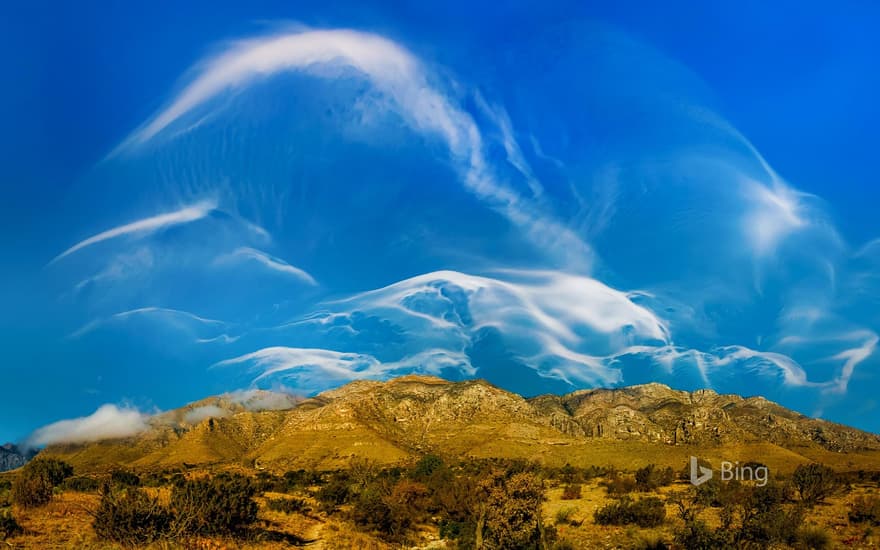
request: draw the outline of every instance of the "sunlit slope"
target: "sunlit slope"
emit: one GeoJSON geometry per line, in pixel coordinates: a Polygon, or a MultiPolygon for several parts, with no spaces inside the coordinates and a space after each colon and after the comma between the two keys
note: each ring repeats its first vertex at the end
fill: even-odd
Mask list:
{"type": "Polygon", "coordinates": [[[210,398],[152,418],[152,429],[135,438],[47,448],[43,453],[59,455],[81,469],[105,469],[120,465],[143,468],[189,465],[231,466],[279,471],[300,468],[332,469],[346,466],[355,456],[383,463],[396,463],[429,452],[449,457],[497,457],[534,459],[552,465],[611,465],[631,469],[651,462],[680,468],[692,454],[714,461],[761,461],[777,471],[789,470],[807,460],[818,460],[846,469],[880,468],[880,436],[804,416],[759,397],[747,398],[704,390],[693,392],[678,391],[659,384],[581,391],[562,396],[549,395],[526,399],[480,380],[453,382],[431,377],[407,376],[385,382],[365,381],[355,382],[290,405],[286,410],[256,411],[222,398],[210,398]]]}

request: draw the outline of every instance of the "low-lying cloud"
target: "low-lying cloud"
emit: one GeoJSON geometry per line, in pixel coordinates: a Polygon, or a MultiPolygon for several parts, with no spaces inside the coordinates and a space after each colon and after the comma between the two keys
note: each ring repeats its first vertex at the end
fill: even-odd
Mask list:
{"type": "Polygon", "coordinates": [[[100,406],[92,415],[71,419],[58,421],[38,429],[27,438],[26,443],[32,447],[40,447],[54,444],[77,443],[83,443],[109,439],[116,439],[134,436],[148,429],[150,416],[145,414],[134,408],[109,404],[100,406]]]}

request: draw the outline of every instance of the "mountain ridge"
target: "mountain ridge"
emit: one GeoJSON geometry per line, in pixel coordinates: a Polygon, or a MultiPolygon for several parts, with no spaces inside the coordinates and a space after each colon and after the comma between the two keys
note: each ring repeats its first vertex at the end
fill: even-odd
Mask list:
{"type": "Polygon", "coordinates": [[[880,463],[880,436],[819,419],[813,419],[758,396],[746,397],[707,390],[682,391],[657,383],[624,387],[580,390],[564,395],[547,394],[526,398],[479,379],[454,382],[431,376],[410,375],[384,381],[358,380],[308,398],[280,398],[270,392],[262,392],[259,400],[287,406],[261,410],[218,395],[152,417],[150,429],[136,437],[82,444],[51,445],[41,452],[60,457],[86,470],[112,467],[153,468],[195,464],[277,470],[305,467],[324,469],[343,467],[355,457],[386,463],[402,462],[427,452],[456,457],[483,457],[524,458],[554,464],[572,463],[629,466],[648,460],[677,465],[690,454],[768,460],[782,468],[817,459],[853,468],[880,463]]]}

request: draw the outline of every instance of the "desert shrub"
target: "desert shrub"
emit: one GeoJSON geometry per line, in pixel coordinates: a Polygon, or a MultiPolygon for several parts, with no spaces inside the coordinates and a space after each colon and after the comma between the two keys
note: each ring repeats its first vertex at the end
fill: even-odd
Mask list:
{"type": "Polygon", "coordinates": [[[836,492],[840,487],[840,482],[835,472],[830,468],[821,464],[811,463],[797,467],[792,476],[792,483],[796,489],[802,502],[810,506],[819,503],[836,492]]]}
{"type": "Polygon", "coordinates": [[[439,537],[454,542],[452,548],[475,548],[475,540],[476,524],[471,521],[454,521],[446,519],[441,519],[439,523],[439,537]]]}
{"type": "Polygon", "coordinates": [[[126,470],[118,469],[111,472],[110,480],[112,484],[127,487],[139,487],[141,484],[141,478],[136,474],[126,470]]]}
{"type": "Polygon", "coordinates": [[[22,533],[22,529],[16,520],[11,510],[6,509],[4,510],[0,510],[0,541],[16,535],[22,533]]]}
{"type": "Polygon", "coordinates": [[[286,492],[287,488],[287,484],[283,477],[274,475],[268,472],[261,471],[251,480],[256,494],[261,494],[265,492],[286,492]]]}
{"type": "Polygon", "coordinates": [[[656,497],[650,497],[634,500],[629,497],[624,497],[599,509],[595,513],[595,521],[601,525],[624,525],[633,524],[643,527],[652,527],[662,524],[665,518],[665,507],[662,500],[656,497]]]}
{"type": "Polygon", "coordinates": [[[482,504],[478,509],[476,539],[482,539],[489,548],[509,549],[532,548],[538,546],[542,541],[544,528],[541,516],[541,505],[544,499],[543,481],[531,471],[522,471],[511,475],[499,472],[480,480],[478,486],[482,504]]]}
{"type": "Polygon", "coordinates": [[[296,498],[278,498],[274,499],[268,499],[266,502],[268,509],[281,512],[288,514],[305,512],[309,511],[306,501],[296,498]]]}
{"type": "Polygon", "coordinates": [[[100,484],[98,480],[87,476],[74,476],[63,481],[60,486],[61,489],[69,491],[82,492],[86,493],[91,492],[96,492],[100,488],[100,484]]]}
{"type": "Polygon", "coordinates": [[[582,495],[582,488],[580,484],[567,484],[563,489],[561,498],[564,500],[573,500],[580,499],[582,495]]]}
{"type": "Polygon", "coordinates": [[[739,482],[735,480],[727,481],[722,481],[716,478],[712,478],[706,482],[694,488],[694,499],[696,503],[705,506],[718,507],[722,507],[739,502],[743,499],[746,488],[739,482]]]}
{"type": "Polygon", "coordinates": [[[324,482],[319,472],[310,470],[300,469],[299,470],[286,472],[283,476],[286,491],[289,492],[313,486],[321,485],[324,482]]]}
{"type": "Polygon", "coordinates": [[[858,497],[852,502],[848,516],[851,523],[869,523],[873,525],[880,525],[880,498],[876,495],[863,496],[858,497]]]}
{"type": "Polygon", "coordinates": [[[671,467],[661,468],[657,468],[654,464],[650,464],[637,470],[635,474],[635,480],[636,488],[640,491],[652,491],[662,486],[670,485],[674,479],[674,472],[671,467]]]}
{"type": "Polygon", "coordinates": [[[408,479],[398,480],[391,488],[380,480],[367,486],[353,502],[352,517],[356,524],[367,530],[374,531],[386,540],[399,542],[404,540],[412,526],[423,517],[427,501],[428,491],[424,484],[408,479]]]}
{"type": "Polygon", "coordinates": [[[249,479],[239,475],[227,474],[220,474],[212,478],[188,480],[181,486],[173,488],[171,495],[171,509],[175,515],[175,529],[181,532],[204,535],[226,535],[237,534],[257,520],[258,507],[253,498],[255,491],[249,479]]]}
{"type": "Polygon", "coordinates": [[[728,541],[721,530],[716,531],[710,528],[704,521],[694,518],[690,518],[684,522],[683,526],[675,531],[674,538],[675,543],[680,547],[690,550],[713,550],[730,547],[728,541]]]}
{"type": "Polygon", "coordinates": [[[23,470],[32,474],[45,476],[49,482],[53,487],[58,485],[67,478],[73,475],[74,471],[72,466],[60,460],[51,458],[36,458],[25,465],[23,470]]]}
{"type": "Polygon", "coordinates": [[[828,532],[823,528],[819,526],[804,526],[799,529],[796,534],[796,538],[794,546],[799,549],[806,550],[825,550],[832,547],[832,541],[828,532]]]}
{"type": "Polygon", "coordinates": [[[49,503],[53,495],[53,485],[50,479],[45,472],[37,470],[32,470],[24,468],[19,474],[12,486],[11,498],[13,503],[24,508],[35,508],[43,506],[49,503]]]}
{"type": "Polygon", "coordinates": [[[633,546],[633,550],[668,550],[669,546],[660,535],[647,534],[639,537],[635,542],[633,546]]]}
{"type": "Polygon", "coordinates": [[[429,454],[424,456],[417,462],[413,468],[412,473],[413,478],[421,481],[425,481],[431,477],[437,471],[444,467],[444,463],[441,457],[433,454],[429,454]]]}
{"type": "Polygon", "coordinates": [[[171,475],[168,481],[172,487],[181,487],[186,484],[187,478],[184,473],[178,472],[171,475]]]}
{"type": "Polygon", "coordinates": [[[608,494],[614,496],[625,495],[634,492],[637,488],[635,479],[630,476],[621,474],[617,472],[612,472],[609,476],[603,483],[606,488],[608,494]]]}
{"type": "Polygon", "coordinates": [[[393,511],[386,501],[380,487],[375,485],[366,487],[353,502],[351,514],[355,524],[364,529],[376,532],[391,538],[400,535],[404,526],[398,525],[393,517],[393,511]]]}
{"type": "Polygon", "coordinates": [[[441,516],[442,520],[450,524],[463,524],[475,520],[476,509],[479,505],[478,498],[478,478],[471,475],[461,475],[456,477],[451,471],[446,469],[435,472],[428,482],[428,486],[431,493],[429,509],[441,516]]]}
{"type": "Polygon", "coordinates": [[[329,513],[333,511],[337,506],[348,503],[352,497],[352,493],[349,482],[345,478],[335,477],[319,489],[315,496],[319,502],[321,509],[329,513]]]}
{"type": "Polygon", "coordinates": [[[555,515],[555,522],[557,525],[564,524],[571,524],[573,515],[577,512],[578,508],[573,506],[568,507],[563,507],[558,510],[555,515]]]}
{"type": "Polygon", "coordinates": [[[741,506],[741,528],[738,534],[739,540],[768,545],[772,543],[785,543],[790,544],[794,541],[803,521],[803,509],[799,506],[784,506],[786,499],[785,488],[777,484],[769,484],[762,487],[753,487],[746,493],[741,506]]]}
{"type": "Polygon", "coordinates": [[[154,498],[146,494],[143,490],[135,488],[112,490],[105,486],[102,492],[101,500],[94,516],[94,528],[97,538],[118,542],[128,546],[139,547],[169,537],[173,522],[172,514],[154,498]]]}

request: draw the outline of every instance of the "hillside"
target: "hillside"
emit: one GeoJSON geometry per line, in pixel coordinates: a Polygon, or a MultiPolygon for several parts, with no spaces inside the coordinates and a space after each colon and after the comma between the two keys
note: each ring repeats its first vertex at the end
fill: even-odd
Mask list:
{"type": "Polygon", "coordinates": [[[231,466],[279,471],[307,467],[330,469],[346,466],[354,456],[386,463],[397,463],[430,452],[449,457],[520,457],[552,465],[613,465],[628,469],[652,462],[681,468],[691,454],[719,460],[760,460],[772,468],[788,471],[801,463],[816,459],[848,470],[880,466],[880,436],[801,415],[762,398],[718,394],[710,390],[678,391],[657,383],[614,389],[584,390],[565,395],[547,395],[526,399],[480,380],[453,382],[425,376],[406,376],[385,382],[358,381],[304,400],[287,400],[285,395],[260,392],[256,402],[243,403],[222,397],[209,398],[152,418],[150,430],[134,438],[77,445],[55,445],[42,453],[61,457],[82,470],[100,470],[119,465],[145,469],[178,465],[231,466]]]}

